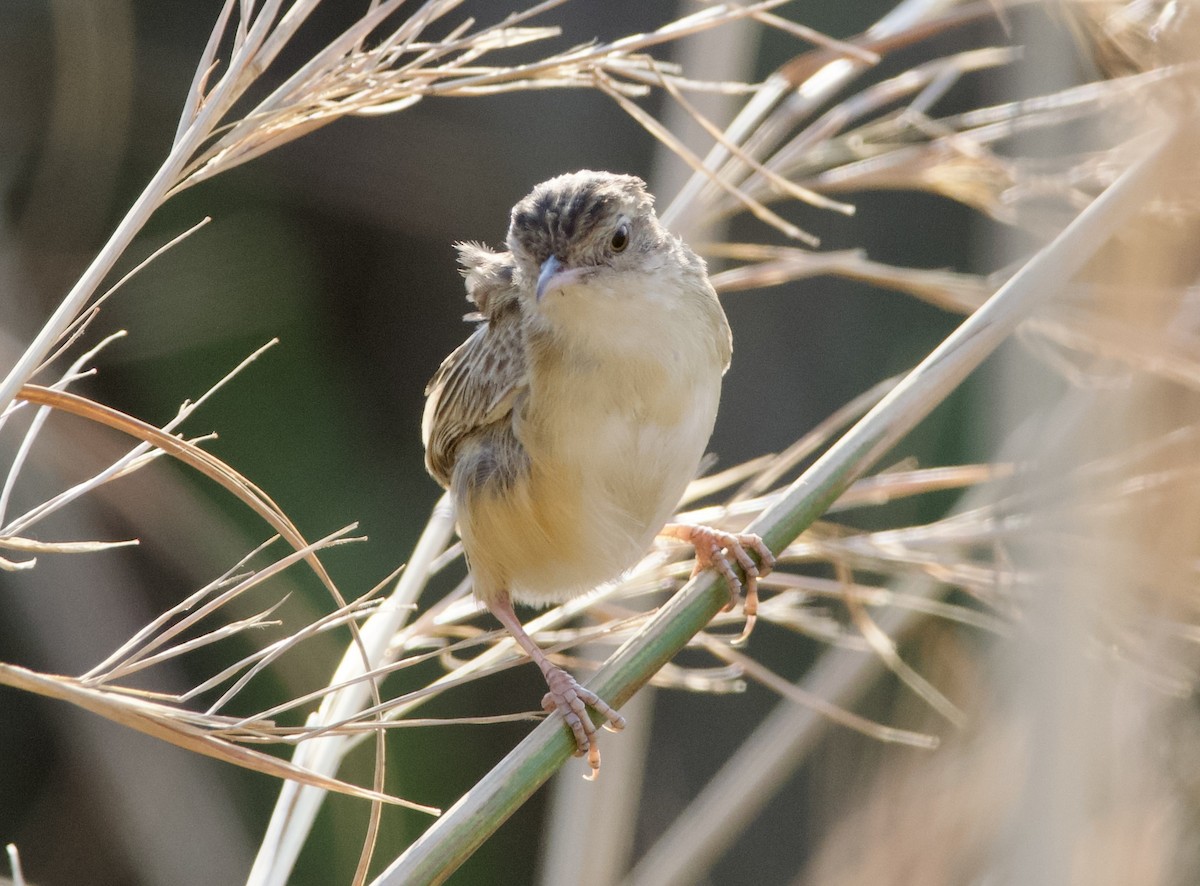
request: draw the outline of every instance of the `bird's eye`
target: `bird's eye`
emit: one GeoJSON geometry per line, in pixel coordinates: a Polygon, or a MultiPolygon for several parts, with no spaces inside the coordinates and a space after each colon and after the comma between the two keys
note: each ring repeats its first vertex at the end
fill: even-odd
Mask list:
{"type": "Polygon", "coordinates": [[[611,250],[615,253],[620,253],[628,246],[630,232],[628,223],[622,223],[613,234],[610,243],[611,250]]]}

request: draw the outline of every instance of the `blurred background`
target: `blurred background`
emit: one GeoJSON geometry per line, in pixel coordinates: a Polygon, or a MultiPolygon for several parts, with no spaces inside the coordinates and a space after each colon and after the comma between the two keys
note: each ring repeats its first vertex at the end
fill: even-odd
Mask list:
{"type": "MultiPolygon", "coordinates": [[[[343,120],[180,194],[158,212],[119,266],[124,270],[206,215],[212,222],[139,273],[104,309],[91,336],[126,328],[81,391],[159,425],[255,349],[276,336],[278,343],[187,422],[187,433],[218,432],[208,448],[266,490],[310,539],[356,521],[368,541],[334,550],[324,558],[344,593],[363,594],[405,561],[440,491],[424,472],[419,432],[424,385],[441,360],[470,331],[452,244],[461,239],[501,244],[511,208],[539,180],[584,167],[640,174],[666,204],[685,175],[646,132],[601,93],[577,90],[424,101],[394,116],[343,120]]],[[[143,0],[0,3],[0,353],[11,366],[161,162],[220,3],[143,0]]],[[[184,752],[61,704],[0,688],[0,840],[18,844],[28,877],[39,884],[230,884],[244,879],[278,791],[276,781],[184,752]]],[[[44,530],[68,537],[140,538],[140,549],[47,559],[26,573],[1,573],[0,660],[51,672],[81,674],[151,617],[230,566],[268,534],[260,521],[220,490],[165,460],[127,482],[117,482],[44,530]]],[[[909,298],[830,277],[724,297],[736,347],[711,448],[721,468],[783,448],[847,400],[918,361],[956,326],[959,318],[909,298]]],[[[710,874],[712,883],[835,882],[811,861],[837,820],[902,814],[909,828],[923,816],[920,800],[872,811],[873,762],[889,754],[898,784],[933,783],[925,751],[895,751],[834,726],[710,874]]],[[[882,263],[987,273],[1036,242],[940,197],[910,192],[850,193],[856,216],[792,208],[788,217],[821,238],[823,249],[861,247],[882,263]]],[[[735,697],[659,692],[638,714],[652,723],[633,838],[635,855],[649,846],[778,700],[753,684],[735,697]]],[[[396,731],[389,739],[389,790],[420,802],[448,807],[529,730],[518,724],[396,731]]],[[[925,421],[895,455],[943,465],[986,459],[992,411],[978,400],[994,365],[925,421]]],[[[541,791],[454,876],[453,884],[535,882],[550,814],[549,791],[541,791]]],[[[348,882],[367,821],[365,803],[330,797],[291,883],[348,882]]],[[[544,20],[564,29],[555,47],[649,30],[694,7],[687,2],[570,2],[544,20]]],[[[64,419],[33,467],[26,498],[99,468],[122,451],[123,441],[64,419]]],[[[785,34],[749,25],[702,55],[700,76],[760,79],[806,47],[785,34]]],[[[930,626],[906,641],[905,656],[968,710],[975,634],[930,626]]],[[[521,710],[539,693],[537,672],[522,667],[471,685],[430,706],[429,716],[521,710]]],[[[344,646],[344,634],[329,635],[272,671],[243,702],[250,709],[326,681],[344,646]]],[[[1038,91],[1080,80],[1091,70],[1058,23],[1041,13],[1020,24],[1044,38],[1028,50],[1032,66],[1049,57],[1038,91]]],[[[787,5],[786,16],[840,38],[861,32],[892,7],[891,2],[813,2],[787,5]]],[[[791,680],[803,675],[825,647],[767,626],[754,636],[754,655],[791,680]]],[[[911,52],[891,55],[871,79],[893,75],[924,57],[1007,38],[997,22],[985,20],[911,52]]],[[[285,72],[354,20],[360,3],[324,3],[279,66],[285,72]]],[[[859,708],[886,723],[924,729],[928,714],[893,681],[883,680],[859,708]]],[[[964,79],[938,107],[945,114],[999,100],[1020,86],[994,73],[964,79]]],[[[298,572],[273,587],[292,594],[280,616],[310,619],[330,605],[317,583],[298,572]]],[[[428,825],[417,812],[387,810],[377,857],[389,859],[428,825]]],[[[196,684],[217,666],[208,652],[156,671],[151,685],[175,689],[196,684]]],[[[929,518],[953,503],[949,493],[861,517],[862,525],[929,518]]],[[[732,240],[779,241],[761,222],[738,220],[732,240]]],[[[467,1],[459,14],[490,22],[509,10],[498,3],[467,1]]],[[[892,872],[854,882],[968,882],[892,872]]],[[[371,760],[364,748],[343,776],[368,784],[371,760]]],[[[984,773],[958,774],[944,756],[936,777],[957,786],[984,773]]],[[[716,102],[711,113],[724,126],[736,107],[716,102]]],[[[662,116],[661,95],[643,103],[662,116]]]]}

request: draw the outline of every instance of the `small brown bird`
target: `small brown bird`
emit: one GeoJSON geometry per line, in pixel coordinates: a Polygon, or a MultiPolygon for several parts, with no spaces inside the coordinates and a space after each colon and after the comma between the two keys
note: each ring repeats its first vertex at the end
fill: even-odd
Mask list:
{"type": "Polygon", "coordinates": [[[562,714],[595,773],[601,764],[588,705],[619,730],[625,719],[548,658],[524,630],[513,609],[513,601],[542,606],[572,598],[617,577],[637,563],[659,533],[695,544],[697,570],[714,565],[726,577],[735,596],[743,590],[729,561],[736,560],[745,572],[747,601],[755,599],[757,580],[775,561],[758,536],[731,534],[700,526],[666,523],[697,469],[715,422],[722,378],[731,358],[731,331],[701,259],[660,225],[643,182],[635,177],[586,170],[545,181],[513,208],[505,253],[468,243],[457,246],[468,292],[483,323],[443,363],[428,386],[422,430],[428,471],[452,492],[459,529],[477,595],[541,669],[549,688],[542,707],[562,714]],[[760,566],[745,552],[748,547],[759,553],[760,566]]]}

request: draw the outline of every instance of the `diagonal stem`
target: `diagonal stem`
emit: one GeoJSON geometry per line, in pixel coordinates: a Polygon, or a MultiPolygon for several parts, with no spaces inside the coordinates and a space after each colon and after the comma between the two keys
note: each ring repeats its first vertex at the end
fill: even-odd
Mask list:
{"type": "MultiPolygon", "coordinates": [[[[1170,137],[1168,132],[1151,139],[1141,159],[1132,166],[923,361],[904,380],[791,485],[786,495],[747,528],[760,534],[773,552],[781,551],[828,508],[847,487],[899,441],[982,362],[1015,330],[1031,311],[1063,287],[1146,199],[1170,137]]],[[[570,757],[575,742],[557,717],[543,722],[432,826],[375,880],[373,886],[412,886],[442,882],[570,757]]],[[[639,633],[618,649],[588,686],[618,709],[701,630],[729,599],[723,580],[711,571],[698,575],[676,594],[639,633]]]]}

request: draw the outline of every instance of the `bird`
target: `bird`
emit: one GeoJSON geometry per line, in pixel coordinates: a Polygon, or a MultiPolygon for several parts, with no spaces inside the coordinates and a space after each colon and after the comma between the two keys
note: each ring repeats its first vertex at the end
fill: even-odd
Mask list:
{"type": "Polygon", "coordinates": [[[647,185],[636,176],[581,169],[540,183],[512,209],[503,252],[472,241],[456,244],[476,329],[441,365],[427,386],[422,428],[426,468],[449,491],[475,594],[541,670],[549,689],[541,703],[547,713],[559,712],[575,737],[577,755],[586,755],[593,779],[601,766],[595,726],[586,708],[594,708],[613,731],[624,727],[623,716],[552,661],[522,627],[513,603],[544,606],[565,601],[621,576],[641,559],[660,535],[692,543],[696,550],[696,571],[713,566],[726,577],[733,601],[744,593],[748,618],[757,599],[757,582],[775,563],[761,537],[669,521],[699,467],[715,424],[722,380],[732,354],[732,332],[701,258],[659,223],[647,185]],[[745,572],[744,588],[731,563],[745,572]]]}

